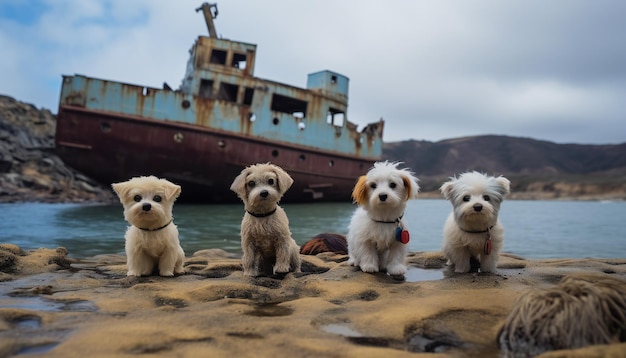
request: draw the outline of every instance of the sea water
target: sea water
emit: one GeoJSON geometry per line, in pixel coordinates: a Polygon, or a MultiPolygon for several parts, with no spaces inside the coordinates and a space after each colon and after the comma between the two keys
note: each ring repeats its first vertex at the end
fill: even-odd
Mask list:
{"type": "MultiPolygon", "coordinates": [[[[527,201],[507,200],[502,203],[500,217],[505,229],[504,251],[528,258],[626,258],[626,201],[527,201]]],[[[115,254],[124,252],[124,234],[128,225],[124,220],[122,205],[53,204],[25,203],[21,204],[0,204],[0,243],[12,243],[26,249],[66,247],[72,257],[86,257],[101,254],[115,254]]],[[[179,229],[181,244],[187,256],[200,249],[220,248],[237,255],[241,254],[239,233],[241,219],[244,212],[242,205],[192,205],[176,204],[174,208],[175,222],[179,229]]],[[[318,233],[327,232],[346,234],[350,218],[356,206],[349,203],[315,203],[311,204],[282,204],[289,218],[292,235],[298,244],[302,244],[318,233]]],[[[441,251],[443,225],[452,208],[450,202],[434,199],[418,199],[409,202],[405,213],[410,233],[409,251],[441,251]]]]}

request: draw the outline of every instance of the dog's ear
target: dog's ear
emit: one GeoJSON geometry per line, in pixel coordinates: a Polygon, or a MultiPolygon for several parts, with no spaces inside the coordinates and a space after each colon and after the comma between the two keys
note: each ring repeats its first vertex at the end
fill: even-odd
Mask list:
{"type": "Polygon", "coordinates": [[[367,178],[365,175],[361,176],[360,176],[357,182],[354,187],[352,194],[352,197],[357,204],[361,205],[366,203],[368,199],[367,184],[367,178]]]}
{"type": "Polygon", "coordinates": [[[503,197],[507,196],[510,192],[510,181],[506,178],[502,176],[498,176],[495,180],[501,190],[499,191],[502,195],[503,197]]]}
{"type": "Polygon", "coordinates": [[[278,189],[281,194],[283,194],[290,188],[294,181],[293,180],[288,173],[278,166],[272,164],[272,168],[277,177],[278,182],[277,185],[278,189]]]}
{"type": "Polygon", "coordinates": [[[407,194],[406,200],[412,199],[416,199],[418,195],[419,191],[418,179],[412,175],[408,173],[403,175],[402,174],[402,178],[407,194]]]}
{"type": "Polygon", "coordinates": [[[163,182],[165,190],[165,195],[167,199],[172,201],[176,199],[180,195],[181,191],[181,186],[175,184],[165,179],[161,179],[163,182]]]}
{"type": "Polygon", "coordinates": [[[129,181],[125,181],[127,182],[114,183],[111,185],[113,190],[117,195],[120,200],[121,203],[123,203],[123,199],[127,196],[128,192],[130,189],[129,185],[129,181]]]}
{"type": "Polygon", "coordinates": [[[440,190],[445,199],[450,200],[451,200],[451,194],[453,187],[453,183],[450,181],[446,182],[440,187],[440,190]]]}
{"type": "Polygon", "coordinates": [[[241,172],[234,180],[230,187],[230,190],[234,192],[238,195],[239,198],[244,199],[245,197],[246,190],[245,189],[246,179],[250,171],[249,168],[244,168],[241,172]]]}

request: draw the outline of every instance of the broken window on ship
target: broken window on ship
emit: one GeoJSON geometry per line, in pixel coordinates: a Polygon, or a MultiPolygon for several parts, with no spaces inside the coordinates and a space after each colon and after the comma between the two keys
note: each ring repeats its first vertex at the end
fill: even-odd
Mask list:
{"type": "Polygon", "coordinates": [[[234,53],[233,56],[232,63],[232,67],[242,70],[246,70],[245,69],[247,65],[247,59],[245,54],[238,53],[234,53]]]}
{"type": "Polygon", "coordinates": [[[226,63],[227,52],[223,50],[215,49],[213,49],[211,53],[210,62],[210,63],[214,64],[225,65],[226,63]]]}
{"type": "Polygon", "coordinates": [[[345,117],[345,113],[336,109],[332,108],[329,108],[327,116],[327,123],[328,123],[336,127],[343,127],[344,125],[345,117]]]}
{"type": "Polygon", "coordinates": [[[243,105],[251,106],[253,99],[254,89],[249,87],[246,87],[244,92],[243,105]]]}
{"type": "Polygon", "coordinates": [[[237,97],[239,86],[228,83],[220,83],[219,91],[217,97],[218,100],[223,100],[231,102],[235,102],[237,101],[237,97]]]}
{"type": "Polygon", "coordinates": [[[213,84],[213,80],[201,79],[200,81],[200,85],[198,94],[200,97],[207,98],[212,98],[213,84]]]}
{"type": "Polygon", "coordinates": [[[308,103],[305,101],[277,94],[273,94],[271,106],[271,110],[290,114],[296,118],[302,119],[306,117],[306,114],[308,103]]]}

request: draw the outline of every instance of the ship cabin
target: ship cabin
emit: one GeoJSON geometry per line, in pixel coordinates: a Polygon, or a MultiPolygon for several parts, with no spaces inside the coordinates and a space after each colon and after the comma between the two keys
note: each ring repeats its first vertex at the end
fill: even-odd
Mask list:
{"type": "Polygon", "coordinates": [[[357,125],[347,120],[349,78],[345,76],[328,70],[308,74],[306,89],[255,77],[256,45],[247,43],[218,38],[211,27],[212,19],[209,29],[210,36],[199,36],[191,49],[180,91],[196,98],[193,102],[196,124],[252,136],[331,151],[336,153],[372,159],[378,159],[382,152],[383,120],[367,125],[362,131],[357,131],[357,125]]]}

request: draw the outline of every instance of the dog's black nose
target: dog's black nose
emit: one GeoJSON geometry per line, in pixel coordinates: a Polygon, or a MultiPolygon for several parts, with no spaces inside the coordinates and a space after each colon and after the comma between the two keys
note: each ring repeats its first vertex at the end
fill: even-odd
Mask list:
{"type": "Polygon", "coordinates": [[[379,197],[380,200],[384,202],[384,200],[385,202],[388,196],[387,194],[380,194],[379,197]]]}
{"type": "Polygon", "coordinates": [[[481,211],[483,207],[482,204],[475,204],[474,203],[473,208],[476,212],[480,212],[481,211]]]}
{"type": "Polygon", "coordinates": [[[262,198],[266,198],[269,194],[270,193],[266,190],[262,190],[264,191],[261,191],[260,195],[262,198]]]}
{"type": "Polygon", "coordinates": [[[150,211],[151,208],[151,204],[149,203],[144,203],[142,207],[143,211],[150,211]]]}

